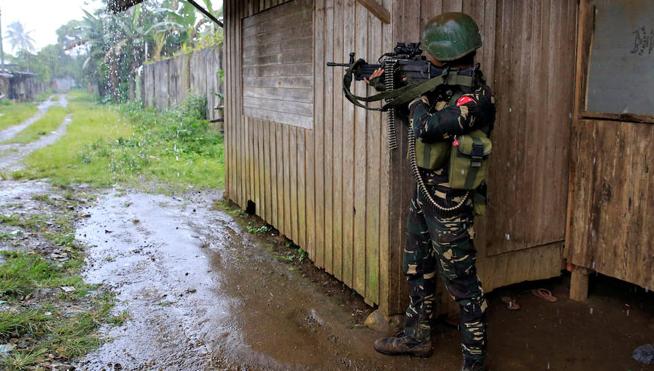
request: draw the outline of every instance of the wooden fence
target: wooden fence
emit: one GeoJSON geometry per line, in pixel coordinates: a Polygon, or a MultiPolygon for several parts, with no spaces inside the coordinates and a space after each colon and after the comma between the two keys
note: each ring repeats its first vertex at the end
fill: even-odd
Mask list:
{"type": "Polygon", "coordinates": [[[161,109],[173,107],[183,102],[185,98],[190,95],[207,96],[207,116],[209,120],[217,120],[222,118],[222,111],[216,108],[222,105],[222,100],[216,93],[223,93],[223,86],[220,76],[222,69],[222,46],[205,49],[166,60],[144,65],[141,77],[141,98],[146,106],[161,109]]]}

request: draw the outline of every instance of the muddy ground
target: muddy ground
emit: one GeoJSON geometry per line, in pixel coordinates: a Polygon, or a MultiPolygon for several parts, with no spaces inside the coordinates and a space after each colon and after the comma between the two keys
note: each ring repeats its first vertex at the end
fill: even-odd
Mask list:
{"type": "MultiPolygon", "coordinates": [[[[373,352],[372,343],[379,334],[362,325],[370,310],[357,295],[303,261],[301,255],[271,231],[259,234],[248,233],[246,225],[257,220],[215,205],[222,195],[219,191],[191,192],[173,195],[149,194],[128,189],[92,190],[84,187],[65,190],[54,188],[47,183],[4,180],[0,182],[0,210],[4,213],[18,208],[24,213],[58,213],[57,208],[40,206],[34,195],[47,194],[52,198],[83,192],[93,194],[75,207],[78,240],[87,246],[84,276],[89,282],[100,284],[118,294],[114,313],[128,313],[127,320],[120,326],[103,326],[102,332],[106,340],[100,348],[73,363],[59,365],[60,369],[74,366],[84,370],[202,370],[206,369],[259,370],[307,369],[312,370],[457,370],[460,366],[457,330],[445,324],[437,324],[434,336],[435,354],[429,359],[383,356],[373,352]]],[[[639,365],[630,356],[636,346],[654,342],[654,300],[651,295],[612,280],[597,279],[588,304],[568,301],[566,278],[554,280],[506,288],[490,294],[489,325],[489,364],[493,370],[654,370],[652,366],[639,365]],[[532,287],[548,287],[559,299],[558,303],[549,303],[530,295],[532,287]],[[518,311],[509,311],[499,299],[506,294],[516,297],[522,308],[518,311]]],[[[14,247],[0,244],[0,248],[49,249],[49,245],[25,235],[14,247]]],[[[0,167],[9,167],[8,162],[0,152],[0,167]]],[[[11,169],[15,166],[16,156],[11,156],[11,169]]]]}

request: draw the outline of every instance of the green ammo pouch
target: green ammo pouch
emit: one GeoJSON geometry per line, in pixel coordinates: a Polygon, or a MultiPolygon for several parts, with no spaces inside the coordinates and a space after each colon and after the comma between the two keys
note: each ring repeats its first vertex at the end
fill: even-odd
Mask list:
{"type": "Polygon", "coordinates": [[[450,187],[454,189],[473,190],[477,189],[486,179],[487,166],[487,161],[492,149],[492,142],[484,132],[479,129],[466,135],[457,136],[458,146],[452,146],[450,157],[449,180],[450,187]]]}
{"type": "Polygon", "coordinates": [[[418,138],[415,145],[416,159],[417,164],[420,168],[432,170],[436,170],[442,168],[446,163],[450,150],[450,142],[443,142],[425,143],[418,138]]]}

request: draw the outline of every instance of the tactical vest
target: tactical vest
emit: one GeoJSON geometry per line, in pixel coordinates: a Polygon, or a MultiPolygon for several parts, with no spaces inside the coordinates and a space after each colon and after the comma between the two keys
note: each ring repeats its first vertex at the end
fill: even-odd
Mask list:
{"type": "MultiPolygon", "coordinates": [[[[454,137],[452,141],[445,141],[426,143],[419,138],[415,138],[415,162],[420,169],[437,170],[449,165],[448,172],[448,179],[449,187],[453,189],[473,191],[472,195],[468,193],[466,197],[473,197],[474,211],[476,215],[485,215],[486,197],[485,192],[480,189],[485,188],[485,184],[488,166],[487,161],[492,149],[492,143],[485,130],[476,130],[466,134],[454,137]]],[[[457,92],[452,96],[444,107],[455,105],[457,100],[465,93],[457,92]]]]}

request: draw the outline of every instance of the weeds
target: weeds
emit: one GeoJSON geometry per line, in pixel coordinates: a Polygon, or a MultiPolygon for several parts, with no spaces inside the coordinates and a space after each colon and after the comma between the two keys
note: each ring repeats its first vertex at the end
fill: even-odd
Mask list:
{"type": "Polygon", "coordinates": [[[266,234],[272,231],[273,229],[270,225],[266,224],[262,225],[258,225],[250,223],[249,223],[246,228],[247,232],[253,234],[266,234]]]}
{"type": "Polygon", "coordinates": [[[10,226],[18,227],[29,230],[34,231],[38,231],[43,229],[46,223],[45,217],[42,215],[32,215],[22,216],[14,214],[10,215],[0,215],[0,224],[4,224],[10,226]]]}
{"type": "Polygon", "coordinates": [[[191,97],[178,108],[161,113],[153,109],[143,109],[139,103],[129,103],[119,106],[101,106],[93,102],[92,97],[75,92],[70,94],[70,105],[73,119],[66,134],[55,144],[35,152],[26,159],[28,169],[11,174],[15,179],[49,177],[56,184],[86,183],[97,186],[108,186],[118,183],[126,183],[131,186],[142,187],[145,181],[160,181],[174,188],[193,186],[203,188],[214,188],[223,186],[223,142],[222,135],[211,130],[205,118],[206,102],[203,98],[191,97]]]}
{"type": "Polygon", "coordinates": [[[57,198],[37,194],[32,198],[61,210],[53,217],[22,215],[0,215],[0,223],[35,232],[39,239],[49,241],[58,253],[65,251],[66,260],[62,261],[49,255],[19,251],[0,252],[3,258],[0,267],[0,301],[4,302],[0,317],[0,344],[9,343],[17,347],[0,360],[0,369],[42,369],[51,359],[66,360],[81,356],[96,348],[102,341],[97,331],[102,323],[117,325],[124,323],[129,317],[125,311],[114,316],[110,314],[115,298],[98,286],[86,284],[80,274],[84,259],[82,247],[75,241],[74,214],[70,209],[80,198],[69,189],[67,197],[57,198]]]}

